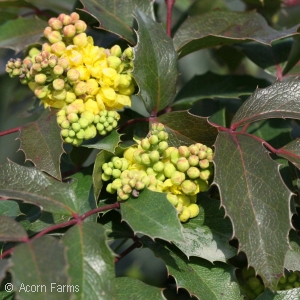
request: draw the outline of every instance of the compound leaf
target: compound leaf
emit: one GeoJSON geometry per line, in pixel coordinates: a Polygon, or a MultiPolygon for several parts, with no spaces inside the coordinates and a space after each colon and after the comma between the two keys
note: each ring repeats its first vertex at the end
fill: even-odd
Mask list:
{"type": "Polygon", "coordinates": [[[138,44],[133,48],[134,52],[134,66],[133,75],[139,87],[139,96],[143,99],[147,111],[151,114],[155,114],[166,107],[172,102],[176,92],[176,82],[178,74],[177,69],[177,55],[175,51],[172,39],[168,37],[161,24],[159,24],[149,17],[138,10],[136,12],[136,17],[139,28],[137,33],[138,37],[138,44]]]}
{"type": "Polygon", "coordinates": [[[288,250],[285,257],[285,265],[284,265],[287,270],[293,271],[300,270],[300,239],[296,232],[295,231],[291,231],[290,234],[290,241],[291,249],[288,250]]]}
{"type": "Polygon", "coordinates": [[[20,141],[20,149],[24,152],[26,160],[32,161],[37,168],[46,172],[57,179],[61,180],[60,165],[60,158],[64,151],[62,145],[63,145],[60,133],[60,129],[56,121],[56,115],[53,111],[51,112],[45,110],[37,121],[25,125],[21,127],[20,134],[18,138],[20,141]]]}
{"type": "Polygon", "coordinates": [[[299,169],[300,167],[300,139],[297,139],[289,143],[283,147],[279,149],[278,148],[277,155],[289,160],[290,161],[299,169]]]}
{"type": "Polygon", "coordinates": [[[283,183],[279,173],[279,165],[270,158],[268,153],[260,142],[246,135],[232,135],[229,133],[219,133],[215,146],[215,174],[214,183],[219,187],[221,198],[221,202],[225,209],[226,213],[232,221],[234,234],[239,239],[239,250],[245,252],[247,256],[249,265],[254,267],[263,280],[266,286],[275,289],[278,281],[283,271],[285,255],[289,248],[287,236],[291,228],[290,219],[290,199],[292,194],[283,183]]]}

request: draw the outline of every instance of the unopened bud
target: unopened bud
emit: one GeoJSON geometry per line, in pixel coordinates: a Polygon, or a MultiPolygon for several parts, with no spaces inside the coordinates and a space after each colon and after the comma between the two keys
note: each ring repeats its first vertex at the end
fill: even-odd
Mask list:
{"type": "Polygon", "coordinates": [[[184,206],[183,209],[183,210],[179,216],[179,218],[181,222],[185,222],[189,220],[190,216],[190,212],[188,208],[184,206]]]}
{"type": "Polygon", "coordinates": [[[168,143],[165,141],[161,141],[160,143],[159,141],[158,148],[158,152],[159,150],[162,154],[168,147],[168,143]]]}
{"type": "MultiPolygon", "coordinates": [[[[75,113],[70,113],[69,115],[68,113],[67,119],[72,123],[76,123],[78,120],[79,119],[77,114],[75,113]]],[[[78,122],[77,124],[79,125],[78,122]]]]}
{"type": "Polygon", "coordinates": [[[119,178],[121,174],[121,170],[117,169],[113,169],[112,174],[113,177],[115,178],[119,178]]]}
{"type": "Polygon", "coordinates": [[[114,45],[110,50],[111,55],[118,57],[120,57],[122,53],[122,51],[119,45],[114,45]]]}
{"type": "Polygon", "coordinates": [[[51,51],[56,55],[59,57],[63,55],[64,54],[66,50],[66,46],[64,42],[60,41],[53,43],[51,47],[51,51]]]}
{"type": "Polygon", "coordinates": [[[50,32],[47,37],[50,43],[53,44],[58,42],[62,40],[62,37],[59,31],[53,30],[55,31],[50,32]]]}
{"type": "Polygon", "coordinates": [[[54,89],[59,91],[63,89],[64,89],[65,84],[63,79],[57,78],[59,79],[55,79],[52,83],[54,89]]]}
{"type": "Polygon", "coordinates": [[[107,59],[108,66],[114,69],[117,69],[120,65],[122,61],[121,60],[121,59],[115,56],[109,56],[107,59]]]}
{"type": "Polygon", "coordinates": [[[74,45],[79,46],[77,47],[82,47],[86,46],[88,42],[86,33],[81,33],[77,35],[73,38],[73,41],[74,45]]]}
{"type": "Polygon", "coordinates": [[[95,137],[97,133],[96,127],[95,126],[91,124],[92,125],[88,125],[88,126],[85,130],[85,134],[84,139],[86,139],[87,140],[95,137]]]}
{"type": "Polygon", "coordinates": [[[87,25],[84,21],[80,20],[77,20],[74,25],[76,29],[76,30],[77,33],[81,33],[85,31],[86,31],[87,27],[87,25]]]}
{"type": "Polygon", "coordinates": [[[202,159],[199,161],[199,165],[201,169],[207,169],[209,166],[209,161],[206,159],[202,159]]]}
{"type": "Polygon", "coordinates": [[[171,193],[168,193],[166,196],[169,202],[175,206],[178,204],[178,197],[175,195],[171,193]]]}
{"type": "Polygon", "coordinates": [[[178,201],[182,203],[184,206],[188,206],[190,204],[190,200],[189,196],[183,194],[179,194],[178,197],[178,201]]]}
{"type": "Polygon", "coordinates": [[[39,84],[44,84],[46,82],[47,76],[44,74],[39,74],[35,75],[35,82],[39,84]]]}
{"type": "Polygon", "coordinates": [[[195,183],[190,180],[186,180],[181,183],[181,188],[183,192],[184,193],[188,195],[192,194],[196,191],[197,187],[195,183]]]}
{"type": "Polygon", "coordinates": [[[151,135],[149,138],[149,143],[152,145],[157,145],[159,141],[158,137],[155,135],[151,135]]]}
{"type": "Polygon", "coordinates": [[[160,155],[158,151],[156,150],[154,150],[150,152],[149,155],[150,159],[152,163],[158,162],[160,158],[160,155]]]}
{"type": "Polygon", "coordinates": [[[176,165],[178,160],[180,157],[179,151],[176,147],[175,150],[174,148],[170,154],[170,159],[172,163],[176,165]]]}
{"type": "Polygon", "coordinates": [[[180,156],[187,158],[190,156],[190,152],[187,146],[180,146],[178,149],[180,156]]]}
{"type": "Polygon", "coordinates": [[[82,95],[86,93],[86,83],[82,81],[78,82],[74,87],[74,91],[77,96],[78,96],[82,95]]]}
{"type": "Polygon", "coordinates": [[[173,184],[178,186],[182,184],[181,183],[185,180],[185,174],[182,172],[177,171],[173,172],[170,179],[173,184]]]}
{"type": "Polygon", "coordinates": [[[194,167],[190,167],[187,171],[187,175],[192,179],[197,179],[200,175],[200,170],[198,168],[194,167]]]}
{"type": "Polygon", "coordinates": [[[76,33],[76,29],[75,26],[70,24],[71,25],[68,25],[63,28],[63,32],[64,36],[68,38],[72,38],[74,37],[76,33]]]}
{"type": "Polygon", "coordinates": [[[188,148],[190,152],[191,155],[197,155],[199,151],[198,147],[195,145],[190,145],[188,148]]]}
{"type": "Polygon", "coordinates": [[[164,163],[160,161],[156,162],[153,166],[153,169],[154,171],[159,173],[162,172],[163,172],[164,168],[164,163]]]}
{"type": "Polygon", "coordinates": [[[48,26],[48,27],[45,28],[43,34],[44,32],[44,35],[47,39],[49,35],[52,31],[52,28],[48,26]]]}
{"type": "Polygon", "coordinates": [[[141,156],[141,163],[143,163],[145,165],[150,165],[151,163],[151,161],[149,155],[147,153],[143,153],[141,156]]]}
{"type": "Polygon", "coordinates": [[[34,47],[30,49],[28,54],[30,57],[31,58],[35,57],[37,55],[41,52],[40,50],[34,47]]]}
{"type": "Polygon", "coordinates": [[[64,71],[64,68],[60,65],[55,65],[53,69],[53,73],[56,75],[62,75],[64,71]]]}
{"type": "Polygon", "coordinates": [[[208,180],[210,176],[210,171],[207,169],[200,171],[200,178],[203,180],[208,180]]]}
{"type": "Polygon", "coordinates": [[[85,135],[85,133],[84,129],[80,129],[76,134],[76,137],[79,139],[84,139],[85,135]]]}
{"type": "Polygon", "coordinates": [[[91,112],[86,110],[87,111],[84,111],[81,115],[81,117],[89,121],[88,122],[90,125],[94,120],[95,115],[91,112]]]}
{"type": "Polygon", "coordinates": [[[151,145],[148,138],[145,138],[141,140],[141,144],[140,144],[143,150],[144,149],[146,151],[150,149],[151,145]]]}
{"type": "Polygon", "coordinates": [[[198,156],[196,155],[191,155],[188,159],[189,165],[193,167],[198,166],[199,160],[198,156]]]}
{"type": "Polygon", "coordinates": [[[47,96],[48,94],[48,87],[46,86],[39,86],[34,89],[34,93],[37,98],[41,99],[47,96]]]}
{"type": "Polygon", "coordinates": [[[55,18],[50,18],[48,21],[49,26],[54,30],[58,30],[62,29],[63,25],[61,21],[59,19],[55,18]]]}
{"type": "Polygon", "coordinates": [[[80,131],[81,127],[79,124],[80,123],[74,122],[76,123],[72,123],[72,128],[76,133],[80,131]]]}
{"type": "Polygon", "coordinates": [[[164,174],[167,178],[171,178],[172,175],[176,170],[175,166],[171,163],[165,163],[164,166],[164,171],[163,169],[164,174]]]}
{"type": "Polygon", "coordinates": [[[65,100],[66,96],[67,93],[65,89],[61,90],[54,90],[52,94],[53,98],[60,101],[65,100]]]}
{"type": "Polygon", "coordinates": [[[177,162],[176,166],[177,170],[182,171],[180,172],[184,172],[187,171],[190,166],[187,159],[184,157],[180,157],[177,162]]]}
{"type": "Polygon", "coordinates": [[[78,19],[79,21],[80,17],[78,13],[74,12],[73,11],[70,15],[72,22],[73,23],[75,23],[78,19]]]}
{"type": "Polygon", "coordinates": [[[128,47],[128,48],[124,50],[123,54],[128,58],[130,59],[133,58],[133,51],[131,47],[128,47]]]}
{"type": "Polygon", "coordinates": [[[200,150],[198,153],[199,160],[200,159],[204,159],[208,156],[207,155],[206,151],[200,150]]]}

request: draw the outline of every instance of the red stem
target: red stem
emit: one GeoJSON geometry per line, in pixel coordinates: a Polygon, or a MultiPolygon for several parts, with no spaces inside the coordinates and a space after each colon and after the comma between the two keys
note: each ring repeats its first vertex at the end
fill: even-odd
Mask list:
{"type": "Polygon", "coordinates": [[[0,136],[9,135],[7,134],[13,133],[18,131],[23,127],[21,126],[18,127],[10,129],[0,132],[0,136]]]}
{"type": "Polygon", "coordinates": [[[114,260],[115,264],[116,263],[122,258],[128,254],[135,249],[140,247],[141,245],[138,239],[137,241],[136,241],[129,247],[124,251],[117,257],[114,260]]]}
{"type": "Polygon", "coordinates": [[[171,37],[171,31],[172,15],[172,9],[174,5],[175,1],[176,0],[165,0],[167,8],[167,13],[166,28],[166,32],[169,37],[171,37]]]}

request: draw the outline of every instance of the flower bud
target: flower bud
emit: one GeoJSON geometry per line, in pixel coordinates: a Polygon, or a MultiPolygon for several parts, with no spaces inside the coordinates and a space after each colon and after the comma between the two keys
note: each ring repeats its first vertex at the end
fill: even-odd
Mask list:
{"type": "Polygon", "coordinates": [[[189,220],[190,216],[190,212],[188,208],[184,206],[183,209],[183,210],[179,216],[179,218],[181,222],[185,222],[189,220]]]}
{"type": "Polygon", "coordinates": [[[135,187],[136,190],[143,190],[145,187],[145,183],[139,180],[139,181],[136,182],[135,187]]]}
{"type": "Polygon", "coordinates": [[[187,171],[187,176],[188,174],[189,178],[193,179],[197,179],[200,175],[200,170],[198,168],[194,167],[190,167],[187,171]]]}
{"type": "Polygon", "coordinates": [[[53,98],[56,100],[62,101],[63,100],[66,98],[66,94],[67,94],[65,89],[61,90],[54,90],[52,94],[53,98]]]}
{"type": "Polygon", "coordinates": [[[86,93],[86,83],[82,81],[79,81],[78,83],[74,85],[74,91],[77,96],[78,96],[82,95],[86,93]]]}
{"type": "Polygon", "coordinates": [[[186,180],[182,182],[181,187],[182,191],[187,195],[191,195],[192,194],[196,191],[197,187],[195,183],[190,180],[186,180]]]}
{"type": "Polygon", "coordinates": [[[122,180],[119,178],[115,179],[112,183],[112,188],[116,190],[120,188],[122,185],[122,180]]]}
{"type": "Polygon", "coordinates": [[[59,115],[61,116],[57,116],[57,122],[59,125],[64,121],[66,120],[66,116],[65,116],[59,115]]]}
{"type": "Polygon", "coordinates": [[[58,61],[58,59],[56,55],[52,55],[52,57],[51,55],[48,61],[49,66],[52,68],[54,68],[56,65],[58,61]]]}
{"type": "Polygon", "coordinates": [[[156,162],[153,166],[153,169],[154,171],[159,173],[162,172],[163,172],[164,168],[164,163],[160,161],[156,162]]]}
{"type": "Polygon", "coordinates": [[[88,120],[85,118],[81,117],[78,121],[78,122],[82,129],[88,128],[87,127],[89,124],[88,120]]]}
{"type": "Polygon", "coordinates": [[[85,135],[85,133],[84,129],[80,129],[76,134],[76,137],[79,139],[84,139],[85,135]]]}
{"type": "Polygon", "coordinates": [[[59,91],[63,89],[65,85],[64,80],[59,78],[57,79],[55,79],[52,83],[54,89],[59,91]]]}
{"type": "MultiPolygon", "coordinates": [[[[73,39],[73,44],[79,47],[83,47],[87,45],[88,42],[86,33],[80,33],[76,35],[73,39]]],[[[76,28],[76,23],[75,26],[76,28]]]]}
{"type": "Polygon", "coordinates": [[[160,141],[164,141],[168,140],[168,133],[164,131],[162,131],[157,134],[159,135],[157,135],[160,141]]]}
{"type": "Polygon", "coordinates": [[[172,150],[170,154],[170,159],[172,163],[176,165],[178,161],[178,160],[180,157],[179,150],[176,148],[172,150]]]}
{"type": "Polygon", "coordinates": [[[104,128],[103,124],[99,123],[97,123],[96,127],[99,132],[104,130],[104,128]]]}
{"type": "Polygon", "coordinates": [[[69,136],[69,130],[67,129],[62,129],[60,133],[61,133],[61,136],[66,138],[67,137],[69,136]]]}
{"type": "Polygon", "coordinates": [[[199,161],[199,165],[201,169],[207,169],[209,166],[209,161],[206,159],[202,159],[199,161]]]}
{"type": "Polygon", "coordinates": [[[33,70],[38,72],[42,71],[42,68],[40,63],[34,63],[31,70],[33,70]]]}
{"type": "Polygon", "coordinates": [[[160,143],[159,141],[158,147],[158,151],[162,153],[163,152],[168,148],[168,143],[165,141],[161,141],[160,143]]]}
{"type": "Polygon", "coordinates": [[[51,31],[48,35],[47,37],[50,43],[53,44],[62,40],[62,37],[59,31],[53,30],[55,31],[51,31]]]}
{"type": "Polygon", "coordinates": [[[206,151],[201,150],[198,152],[198,156],[200,160],[203,159],[204,159],[208,156],[207,155],[206,151]]]}
{"type": "Polygon", "coordinates": [[[159,141],[158,137],[155,135],[151,135],[149,138],[149,143],[152,145],[157,145],[159,141]]]}
{"type": "Polygon", "coordinates": [[[67,143],[71,143],[72,144],[74,140],[74,139],[68,136],[69,137],[66,137],[64,141],[67,143]]]}
{"type": "Polygon", "coordinates": [[[182,203],[184,207],[185,206],[188,206],[190,203],[190,199],[187,195],[181,194],[179,194],[178,197],[178,201],[182,203]]]}
{"type": "Polygon", "coordinates": [[[80,131],[81,127],[79,123],[75,122],[74,124],[73,122],[71,126],[72,128],[76,133],[80,131]]]}
{"type": "Polygon", "coordinates": [[[85,130],[85,134],[84,139],[86,139],[87,140],[95,137],[97,133],[96,127],[93,125],[88,125],[88,126],[85,130]]]}
{"type": "Polygon", "coordinates": [[[141,163],[145,165],[150,165],[151,163],[151,161],[149,155],[147,153],[143,153],[141,156],[141,163]]]}
{"type": "Polygon", "coordinates": [[[122,51],[119,45],[114,45],[110,50],[111,55],[118,57],[120,57],[122,53],[122,51]]]}
{"type": "Polygon", "coordinates": [[[74,37],[76,33],[76,29],[75,26],[70,24],[71,25],[68,25],[63,28],[63,32],[64,36],[68,38],[72,38],[74,37]]]}
{"type": "Polygon", "coordinates": [[[199,159],[197,155],[191,155],[188,159],[189,165],[193,167],[198,166],[199,162],[199,159]]]}
{"type": "Polygon", "coordinates": [[[113,169],[113,170],[111,175],[115,178],[119,178],[121,174],[121,170],[117,169],[113,169]]]}
{"type": "Polygon", "coordinates": [[[193,203],[193,204],[188,205],[187,207],[190,212],[190,218],[193,218],[199,215],[200,210],[198,205],[193,203]]]}
{"type": "Polygon", "coordinates": [[[55,65],[53,69],[53,73],[56,75],[62,75],[64,71],[63,67],[60,65],[55,65]]]}
{"type": "Polygon", "coordinates": [[[94,121],[95,115],[91,112],[86,110],[86,112],[85,110],[82,114],[81,112],[81,117],[87,120],[88,120],[88,124],[90,124],[94,121]]]}
{"type": "Polygon", "coordinates": [[[125,193],[124,193],[122,189],[118,189],[117,194],[118,192],[118,196],[120,200],[126,200],[131,196],[129,194],[125,193]]]}
{"type": "Polygon", "coordinates": [[[176,170],[175,166],[171,163],[165,163],[164,166],[164,171],[163,169],[164,174],[167,178],[171,178],[172,175],[176,170]]]}
{"type": "Polygon", "coordinates": [[[180,156],[187,158],[190,156],[190,152],[187,146],[180,146],[178,149],[180,156]]]}
{"type": "Polygon", "coordinates": [[[48,27],[45,28],[43,32],[45,37],[48,38],[49,34],[52,32],[52,28],[48,26],[48,27]]]}
{"type": "Polygon", "coordinates": [[[111,178],[111,176],[104,173],[102,173],[101,177],[103,181],[109,181],[111,178]]]}
{"type": "Polygon", "coordinates": [[[117,69],[120,65],[122,61],[121,60],[121,59],[115,56],[109,56],[107,59],[108,66],[114,69],[117,69]]]}
{"type": "Polygon", "coordinates": [[[44,74],[39,74],[35,75],[35,82],[39,84],[44,84],[46,82],[47,76],[44,74]]]}
{"type": "Polygon", "coordinates": [[[70,125],[70,122],[67,120],[63,120],[65,121],[61,122],[60,126],[65,129],[69,129],[70,125]]]}
{"type": "Polygon", "coordinates": [[[72,18],[68,15],[64,15],[63,19],[62,17],[61,20],[63,24],[64,25],[66,25],[64,26],[68,25],[72,23],[72,18]]]}
{"type": "Polygon", "coordinates": [[[197,155],[199,151],[199,150],[197,146],[193,144],[194,145],[190,145],[188,148],[190,152],[191,155],[197,155]]]}
{"type": "Polygon", "coordinates": [[[181,183],[185,180],[185,174],[182,172],[177,171],[173,172],[170,179],[173,184],[178,186],[182,184],[181,183]]]}
{"type": "Polygon", "coordinates": [[[127,184],[123,186],[122,189],[124,193],[128,194],[132,192],[132,187],[128,184],[127,184]]]}
{"type": "Polygon", "coordinates": [[[182,171],[180,172],[184,172],[187,171],[190,166],[187,159],[184,157],[180,157],[177,162],[176,166],[177,170],[182,171]]]}
{"type": "Polygon", "coordinates": [[[154,150],[150,152],[149,155],[151,162],[154,163],[158,162],[160,158],[160,155],[158,151],[156,150],[154,150]]]}
{"type": "Polygon", "coordinates": [[[144,149],[146,151],[150,149],[151,145],[148,138],[145,138],[141,140],[141,144],[140,144],[143,150],[144,149]]]}
{"type": "Polygon", "coordinates": [[[178,203],[178,197],[175,195],[171,193],[167,193],[166,198],[167,196],[168,201],[173,205],[176,206],[178,203]]]}
{"type": "Polygon", "coordinates": [[[56,55],[59,57],[63,55],[66,50],[66,46],[64,42],[60,41],[56,42],[51,45],[51,51],[56,55]]]}
{"type": "Polygon", "coordinates": [[[49,26],[54,30],[58,30],[62,29],[63,25],[63,24],[59,19],[52,17],[54,18],[50,18],[48,21],[49,26]]]}
{"type": "Polygon", "coordinates": [[[80,17],[78,13],[74,12],[73,11],[70,15],[72,22],[73,23],[75,23],[78,19],[79,21],[80,17]]]}
{"type": "Polygon", "coordinates": [[[46,86],[38,86],[34,89],[34,93],[37,98],[41,99],[47,96],[48,94],[48,87],[46,86]]]}
{"type": "Polygon", "coordinates": [[[81,33],[85,31],[86,31],[87,27],[87,25],[84,21],[80,20],[77,20],[74,25],[76,29],[76,30],[77,33],[81,33]]]}
{"type": "Polygon", "coordinates": [[[109,183],[106,188],[106,191],[109,193],[113,194],[117,191],[112,187],[112,185],[113,184],[109,183]]]}
{"type": "Polygon", "coordinates": [[[69,130],[68,136],[74,138],[76,134],[75,133],[73,130],[69,130]]]}

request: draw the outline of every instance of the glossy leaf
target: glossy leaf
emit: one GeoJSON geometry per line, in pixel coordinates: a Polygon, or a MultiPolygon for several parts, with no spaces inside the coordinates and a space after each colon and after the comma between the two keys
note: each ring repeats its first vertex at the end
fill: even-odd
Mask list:
{"type": "Polygon", "coordinates": [[[0,202],[0,215],[6,215],[4,216],[15,217],[17,216],[22,213],[20,212],[18,204],[14,201],[10,201],[2,200],[0,202]]]}
{"type": "Polygon", "coordinates": [[[200,201],[198,201],[200,212],[196,218],[190,219],[187,223],[183,223],[183,234],[185,239],[185,243],[174,243],[188,258],[193,256],[205,259],[212,263],[215,261],[221,261],[225,262],[236,254],[236,249],[229,245],[229,241],[232,236],[232,226],[230,221],[228,218],[224,219],[224,209],[220,210],[220,203],[219,201],[202,196],[200,201]]]}
{"type": "Polygon", "coordinates": [[[105,150],[109,152],[114,153],[116,148],[121,141],[120,136],[121,138],[121,134],[120,134],[115,130],[114,130],[107,136],[101,139],[97,142],[94,144],[87,144],[81,145],[84,147],[97,149],[101,150],[105,150]]]}
{"type": "Polygon", "coordinates": [[[190,145],[199,142],[211,147],[214,143],[217,135],[217,130],[212,126],[208,124],[207,118],[200,117],[191,114],[187,111],[176,111],[170,113],[161,115],[158,119],[158,121],[164,124],[167,131],[169,135],[168,142],[170,146],[190,145]]]}
{"type": "Polygon", "coordinates": [[[299,61],[300,57],[300,40],[299,36],[295,36],[293,40],[292,48],[289,54],[288,60],[286,65],[285,66],[283,71],[283,75],[287,74],[299,61]]]}
{"type": "Polygon", "coordinates": [[[60,165],[60,158],[64,151],[62,145],[63,145],[60,133],[60,129],[56,121],[56,114],[52,111],[45,110],[37,121],[22,126],[18,139],[20,140],[20,149],[24,152],[26,160],[32,161],[37,168],[46,172],[57,179],[61,180],[60,165]]]}
{"type": "Polygon", "coordinates": [[[21,225],[12,218],[7,216],[0,216],[0,241],[26,241],[28,237],[26,232],[21,225]]]}
{"type": "Polygon", "coordinates": [[[180,29],[176,33],[174,37],[174,43],[176,51],[178,52],[180,57],[182,57],[194,51],[219,45],[228,45],[240,42],[252,41],[256,41],[260,43],[271,45],[272,42],[279,39],[294,35],[297,33],[297,26],[283,31],[278,31],[268,26],[267,22],[262,16],[255,12],[239,12],[217,11],[214,11],[188,18],[182,25],[180,29]]]}
{"type": "Polygon", "coordinates": [[[71,279],[69,284],[72,286],[78,287],[74,299],[100,299],[113,299],[112,288],[113,288],[114,272],[114,256],[107,244],[105,230],[100,224],[88,222],[84,222],[74,226],[70,229],[67,232],[62,239],[62,243],[67,249],[67,256],[69,264],[68,273],[71,279]]]}
{"type": "Polygon", "coordinates": [[[28,300],[51,299],[64,300],[71,299],[72,293],[66,291],[67,289],[62,290],[64,285],[69,284],[68,280],[67,271],[68,264],[64,254],[65,250],[58,240],[49,236],[43,236],[28,243],[17,246],[11,258],[13,265],[11,269],[13,280],[14,290],[20,299],[28,300]]]}
{"type": "Polygon", "coordinates": [[[295,231],[291,231],[290,234],[290,241],[291,249],[288,250],[285,257],[285,263],[284,265],[287,270],[292,271],[300,270],[300,239],[296,232],[295,231]]]}
{"type": "Polygon", "coordinates": [[[298,139],[296,139],[278,150],[277,155],[289,160],[291,162],[299,169],[300,167],[300,140],[298,139]]]}
{"type": "Polygon", "coordinates": [[[36,17],[34,18],[19,18],[14,20],[10,20],[6,22],[0,26],[0,48],[9,48],[19,52],[26,48],[29,45],[37,42],[43,35],[44,28],[47,26],[47,22],[46,22],[36,17]]]}
{"type": "Polygon", "coordinates": [[[276,291],[275,293],[269,290],[267,290],[262,294],[258,297],[257,296],[256,300],[294,300],[299,299],[300,295],[300,288],[296,288],[294,289],[287,290],[281,291],[276,291]]]}
{"type": "Polygon", "coordinates": [[[83,10],[90,14],[99,21],[99,28],[103,29],[118,35],[128,41],[129,43],[134,44],[136,43],[136,39],[135,34],[133,28],[134,22],[133,13],[137,7],[145,13],[154,18],[153,5],[151,1],[135,0],[130,0],[122,1],[112,0],[108,1],[104,0],[80,0],[84,6],[83,10]]]}
{"type": "Polygon", "coordinates": [[[172,204],[167,199],[165,193],[153,192],[145,188],[139,195],[138,198],[131,197],[126,201],[121,203],[121,208],[122,220],[126,221],[135,233],[141,233],[147,235],[153,239],[158,238],[175,242],[183,242],[184,238],[182,234],[182,227],[178,218],[178,213],[172,204]]]}
{"type": "Polygon", "coordinates": [[[144,300],[146,296],[149,299],[167,299],[163,296],[162,292],[162,289],[152,286],[146,284],[139,280],[134,278],[124,277],[117,277],[119,278],[115,278],[115,286],[114,299],[117,300],[131,299],[140,300],[144,300]]]}
{"type": "Polygon", "coordinates": [[[173,276],[176,281],[177,288],[181,287],[187,289],[190,294],[196,296],[198,300],[231,299],[233,300],[244,299],[240,292],[234,273],[234,268],[226,264],[218,262],[214,264],[199,258],[195,258],[193,257],[188,260],[176,247],[166,243],[155,243],[145,236],[141,240],[144,247],[148,248],[153,251],[155,255],[163,260],[167,267],[169,275],[173,276]]]}
{"type": "Polygon", "coordinates": [[[179,105],[185,103],[192,103],[198,100],[206,98],[234,98],[238,99],[241,95],[250,95],[254,92],[257,87],[265,87],[269,85],[268,81],[264,79],[260,79],[247,75],[219,75],[208,71],[205,75],[196,75],[189,81],[185,85],[178,93],[172,106],[179,105]]]}
{"type": "Polygon", "coordinates": [[[300,104],[299,100],[300,90],[300,83],[299,79],[290,78],[284,81],[277,81],[269,87],[262,89],[257,89],[244,103],[233,118],[231,127],[234,129],[245,124],[264,119],[273,118],[291,118],[300,119],[300,104]]]}
{"type": "Polygon", "coordinates": [[[134,52],[134,66],[133,75],[139,87],[139,96],[143,99],[146,108],[149,113],[155,115],[159,111],[165,108],[172,102],[176,92],[176,83],[178,74],[177,69],[177,55],[175,51],[172,39],[166,35],[165,31],[162,26],[146,15],[139,10],[136,10],[136,17],[139,27],[137,32],[138,38],[138,44],[133,48],[134,52]]]}
{"type": "Polygon", "coordinates": [[[289,208],[290,204],[291,193],[284,184],[279,173],[279,165],[270,158],[268,153],[260,142],[246,135],[232,135],[229,133],[219,133],[215,146],[215,174],[214,183],[219,187],[221,198],[221,203],[232,222],[233,226],[234,235],[239,241],[239,250],[245,252],[247,256],[249,265],[254,267],[263,280],[266,286],[274,289],[283,271],[284,257],[289,247],[287,239],[288,233],[291,228],[290,219],[290,212],[289,208]]]}
{"type": "Polygon", "coordinates": [[[31,168],[18,165],[10,161],[7,162],[7,163],[0,167],[0,196],[10,199],[17,199],[37,205],[43,210],[62,215],[71,215],[76,212],[75,199],[75,195],[70,185],[66,183],[62,183],[46,175],[35,168],[31,168]]]}

